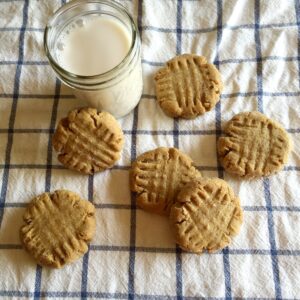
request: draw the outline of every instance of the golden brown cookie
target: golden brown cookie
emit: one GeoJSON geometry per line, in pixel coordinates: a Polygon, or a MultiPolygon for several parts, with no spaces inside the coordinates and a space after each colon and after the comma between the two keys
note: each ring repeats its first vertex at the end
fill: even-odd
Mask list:
{"type": "Polygon", "coordinates": [[[157,100],[162,109],[168,116],[176,118],[179,117],[188,119],[192,119],[212,109],[219,100],[223,87],[220,74],[216,67],[212,64],[208,63],[205,57],[192,54],[184,54],[175,57],[167,62],[166,66],[160,69],[155,76],[157,100]]]}
{"type": "Polygon", "coordinates": [[[176,148],[167,148],[161,147],[143,154],[139,156],[133,164],[130,174],[130,180],[131,190],[137,193],[136,201],[138,206],[150,212],[161,214],[169,214],[170,209],[180,189],[188,182],[197,178],[201,177],[200,172],[194,167],[191,159],[176,148]]]}
{"type": "Polygon", "coordinates": [[[291,146],[289,136],[281,125],[258,112],[243,112],[233,117],[228,123],[225,130],[226,137],[219,138],[218,143],[218,152],[219,158],[224,168],[227,172],[235,174],[242,177],[252,177],[267,176],[280,170],[287,161],[291,146]]]}
{"type": "Polygon", "coordinates": [[[234,194],[233,190],[224,180],[216,178],[202,178],[194,182],[188,183],[181,191],[178,196],[176,202],[172,207],[170,215],[171,225],[175,233],[175,237],[176,241],[181,248],[185,250],[200,253],[206,250],[212,252],[226,247],[231,241],[231,237],[238,233],[243,220],[243,214],[239,200],[234,194]]]}
{"type": "Polygon", "coordinates": [[[82,199],[76,194],[72,192],[64,190],[58,190],[52,193],[45,193],[38,196],[31,201],[22,217],[25,223],[21,228],[20,233],[21,240],[25,248],[35,259],[41,265],[59,268],[66,264],[74,261],[88,251],[88,243],[92,238],[95,232],[95,209],[92,203],[82,199]]]}
{"type": "Polygon", "coordinates": [[[120,153],[123,147],[124,141],[123,132],[115,118],[110,114],[106,112],[98,112],[93,108],[82,108],[73,110],[69,113],[67,118],[62,119],[59,123],[53,137],[52,141],[54,149],[59,152],[58,159],[62,164],[68,168],[87,174],[91,174],[111,168],[120,157],[120,153]]]}

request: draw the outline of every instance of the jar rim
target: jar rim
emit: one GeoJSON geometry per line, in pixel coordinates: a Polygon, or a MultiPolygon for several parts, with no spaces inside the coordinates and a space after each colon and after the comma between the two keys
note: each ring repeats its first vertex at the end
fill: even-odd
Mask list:
{"type": "MultiPolygon", "coordinates": [[[[138,29],[132,17],[127,10],[122,4],[118,3],[113,0],[74,0],[76,1],[69,2],[65,4],[55,11],[45,27],[43,40],[45,52],[48,59],[50,63],[59,74],[61,77],[66,78],[62,74],[66,75],[70,81],[70,78],[77,80],[91,80],[104,79],[104,83],[115,77],[115,73],[122,70],[123,66],[127,64],[131,57],[135,48],[136,41],[138,38],[138,29]],[[105,72],[99,74],[93,75],[82,75],[70,72],[61,66],[54,58],[48,46],[48,41],[49,31],[53,28],[51,24],[57,17],[70,10],[83,5],[90,4],[88,3],[104,4],[115,9],[123,14],[127,17],[130,22],[132,34],[131,43],[130,47],[126,55],[121,62],[111,69],[105,72]]],[[[100,83],[97,80],[97,84],[100,83]]]]}

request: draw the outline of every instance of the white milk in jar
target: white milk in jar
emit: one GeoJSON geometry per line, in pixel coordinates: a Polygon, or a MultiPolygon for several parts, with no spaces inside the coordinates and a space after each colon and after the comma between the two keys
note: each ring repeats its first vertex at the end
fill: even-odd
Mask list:
{"type": "Polygon", "coordinates": [[[109,17],[103,17],[93,16],[80,18],[76,21],[72,22],[62,33],[56,43],[56,50],[55,54],[58,62],[63,68],[69,72],[86,76],[90,76],[104,73],[112,69],[116,66],[121,63],[126,56],[130,48],[131,40],[131,36],[122,23],[116,21],[109,17]]]}
{"type": "Polygon", "coordinates": [[[79,0],[68,3],[57,12],[50,21],[45,31],[45,49],[51,65],[59,78],[74,89],[74,93],[77,97],[86,101],[88,105],[111,113],[116,117],[121,117],[127,114],[136,106],[140,99],[142,91],[142,76],[140,52],[140,41],[137,29],[131,17],[122,6],[113,2],[99,0],[83,1],[79,0]]]}

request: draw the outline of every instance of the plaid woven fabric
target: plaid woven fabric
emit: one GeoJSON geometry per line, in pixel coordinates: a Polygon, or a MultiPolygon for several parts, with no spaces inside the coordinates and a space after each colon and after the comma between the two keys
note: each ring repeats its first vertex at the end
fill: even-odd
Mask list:
{"type": "Polygon", "coordinates": [[[44,27],[50,16],[64,2],[59,0],[0,0],[0,265],[0,297],[7,299],[49,298],[130,299],[227,299],[231,298],[300,299],[300,202],[299,198],[300,172],[300,75],[300,0],[125,0],[121,1],[133,15],[139,27],[143,42],[142,55],[144,90],[139,106],[130,114],[119,120],[125,133],[125,146],[120,161],[113,169],[94,176],[84,176],[66,169],[59,164],[51,145],[51,137],[57,122],[72,108],[85,105],[73,97],[71,91],[57,80],[46,60],[42,45],[44,27]],[[128,172],[130,164],[139,154],[159,146],[174,146],[191,156],[204,176],[218,176],[226,179],[240,197],[245,213],[245,220],[241,232],[229,247],[218,253],[197,255],[180,251],[174,243],[167,218],[146,213],[136,208],[135,200],[128,187],[128,172]],[[80,260],[60,270],[53,270],[39,267],[21,247],[18,232],[26,203],[35,195],[61,188],[69,189],[94,202],[97,209],[97,231],[88,253],[80,260]],[[221,134],[222,127],[234,114],[251,110],[258,110],[282,123],[289,133],[294,143],[294,149],[284,170],[270,178],[248,181],[235,179],[224,172],[218,163],[216,153],[216,140],[221,134]],[[177,54],[190,52],[204,55],[220,69],[225,85],[221,100],[214,110],[192,121],[174,120],[165,116],[155,101],[153,75],[164,62],[177,54]]]}

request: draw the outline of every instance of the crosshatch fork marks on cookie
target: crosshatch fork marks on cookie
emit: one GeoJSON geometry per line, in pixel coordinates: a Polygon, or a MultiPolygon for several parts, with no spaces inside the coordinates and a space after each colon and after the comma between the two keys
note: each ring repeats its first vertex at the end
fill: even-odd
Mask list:
{"type": "Polygon", "coordinates": [[[194,182],[189,183],[180,191],[175,204],[171,210],[170,218],[176,238],[177,243],[185,250],[189,250],[195,252],[200,253],[205,249],[211,252],[221,249],[228,245],[231,241],[231,237],[238,233],[243,219],[243,213],[241,208],[239,199],[234,194],[233,190],[224,180],[217,178],[210,178],[208,179],[202,178],[194,182]]]}
{"type": "Polygon", "coordinates": [[[184,54],[176,57],[167,62],[166,66],[159,70],[155,76],[157,96],[158,102],[166,114],[172,117],[180,117],[188,119],[192,119],[212,109],[219,100],[223,87],[219,72],[213,64],[208,63],[206,57],[188,54],[184,54]]]}
{"type": "Polygon", "coordinates": [[[170,209],[180,188],[193,179],[201,177],[200,172],[194,167],[190,158],[175,148],[166,148],[162,147],[145,153],[138,157],[136,161],[133,164],[130,175],[131,179],[131,187],[132,191],[137,192],[137,204],[142,208],[148,211],[160,214],[169,214],[170,209]]]}
{"type": "Polygon", "coordinates": [[[25,223],[21,228],[20,232],[21,240],[24,246],[40,265],[60,268],[66,263],[72,262],[78,258],[88,250],[87,244],[92,238],[95,232],[95,208],[90,202],[83,200],[75,193],[65,190],[59,190],[52,193],[45,193],[33,199],[27,208],[24,214],[23,219],[25,223]]]}
{"type": "Polygon", "coordinates": [[[120,153],[123,147],[124,139],[122,131],[119,125],[111,114],[104,112],[97,112],[96,109],[87,108],[73,110],[69,113],[68,117],[61,120],[57,128],[53,137],[53,145],[55,150],[59,152],[58,160],[68,168],[87,174],[91,174],[102,171],[113,166],[116,161],[120,158],[120,153]]]}
{"type": "Polygon", "coordinates": [[[291,149],[291,143],[288,135],[281,125],[258,112],[247,112],[236,115],[227,125],[225,132],[228,136],[220,138],[218,142],[218,151],[220,159],[226,171],[244,177],[250,177],[267,176],[280,170],[287,161],[289,153],[291,149]]]}

